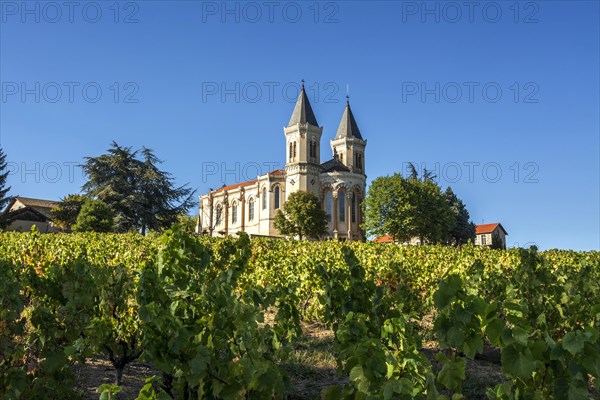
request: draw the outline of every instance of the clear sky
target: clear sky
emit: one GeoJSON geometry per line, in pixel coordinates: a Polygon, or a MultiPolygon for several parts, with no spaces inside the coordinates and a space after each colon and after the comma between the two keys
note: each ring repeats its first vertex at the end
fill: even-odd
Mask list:
{"type": "Polygon", "coordinates": [[[330,143],[342,115],[347,89],[358,125],[368,142],[365,160],[368,179],[405,170],[408,161],[435,171],[442,186],[450,185],[466,203],[475,223],[501,221],[509,233],[508,246],[536,244],[541,248],[600,249],[599,3],[595,1],[475,2],[350,1],[332,2],[221,2],[179,1],[15,2],[2,0],[0,30],[0,143],[8,157],[13,195],[55,199],[78,191],[84,180],[78,166],[85,156],[101,155],[113,140],[124,146],[153,148],[180,185],[187,182],[200,193],[281,167],[285,156],[283,128],[289,120],[301,78],[305,80],[314,111],[324,129],[321,160],[331,159],[330,143]]]}

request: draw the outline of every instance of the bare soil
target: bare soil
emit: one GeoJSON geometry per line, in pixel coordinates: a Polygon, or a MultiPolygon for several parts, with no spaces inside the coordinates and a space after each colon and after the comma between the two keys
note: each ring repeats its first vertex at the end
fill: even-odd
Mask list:
{"type": "MultiPolygon", "coordinates": [[[[109,360],[98,358],[93,358],[86,361],[85,365],[78,365],[74,366],[74,373],[77,380],[77,387],[82,395],[82,399],[87,400],[98,400],[99,396],[97,389],[101,384],[114,384],[116,376],[116,372],[109,360]]],[[[154,369],[148,364],[141,362],[133,362],[126,366],[123,375],[123,390],[118,396],[119,399],[127,400],[137,398],[139,392],[144,385],[145,379],[154,375],[160,375],[159,371],[154,369]]]]}
{"type": "MultiPolygon", "coordinates": [[[[330,385],[348,383],[347,377],[338,375],[333,349],[334,338],[333,332],[320,323],[303,323],[303,336],[296,342],[289,361],[281,367],[289,376],[289,392],[286,397],[290,400],[307,400],[320,399],[320,391],[330,385]]],[[[500,359],[497,350],[487,347],[483,354],[476,359],[467,363],[467,376],[463,389],[464,396],[469,399],[477,400],[486,398],[485,393],[488,387],[492,387],[500,383],[505,379],[499,363],[500,359]]],[[[101,358],[95,358],[87,361],[85,365],[73,367],[83,400],[98,400],[97,388],[102,384],[112,384],[115,380],[115,371],[109,361],[101,358]]],[[[151,365],[143,362],[133,362],[126,367],[123,378],[123,391],[116,396],[121,400],[135,400],[146,379],[154,375],[160,375],[160,371],[153,369],[151,365]]],[[[437,369],[435,354],[439,351],[435,342],[425,339],[423,351],[437,369]]],[[[430,321],[424,321],[426,326],[430,321]]]]}

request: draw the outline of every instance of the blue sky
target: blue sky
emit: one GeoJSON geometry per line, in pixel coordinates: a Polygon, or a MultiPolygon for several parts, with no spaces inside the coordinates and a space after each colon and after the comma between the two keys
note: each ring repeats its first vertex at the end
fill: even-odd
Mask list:
{"type": "Polygon", "coordinates": [[[127,146],[152,148],[180,183],[188,183],[199,192],[254,177],[257,173],[281,166],[285,156],[283,128],[289,120],[301,78],[305,80],[316,118],[324,128],[321,159],[331,158],[329,144],[340,121],[348,86],[353,110],[364,137],[368,140],[365,163],[369,179],[404,170],[409,161],[437,172],[441,186],[450,185],[466,203],[475,223],[501,221],[509,233],[509,246],[535,243],[541,248],[600,249],[599,3],[594,1],[480,2],[374,2],[205,2],[193,1],[79,2],[71,9],[62,2],[1,2],[0,34],[0,141],[10,163],[12,194],[53,199],[78,191],[84,180],[75,164],[105,151],[112,140],[127,146]]]}

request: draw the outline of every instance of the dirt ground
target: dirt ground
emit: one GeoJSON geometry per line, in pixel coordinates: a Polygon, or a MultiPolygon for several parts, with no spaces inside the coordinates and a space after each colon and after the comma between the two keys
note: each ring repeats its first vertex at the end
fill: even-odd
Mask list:
{"type": "MultiPolygon", "coordinates": [[[[303,334],[294,345],[294,350],[286,364],[281,365],[281,369],[289,376],[289,386],[286,400],[318,400],[322,389],[331,385],[347,383],[347,377],[338,375],[333,351],[334,339],[333,332],[321,323],[303,323],[303,334]]],[[[462,392],[468,400],[483,400],[487,398],[485,394],[486,390],[503,382],[505,377],[501,369],[500,351],[486,346],[483,353],[476,356],[475,360],[467,360],[466,376],[462,392]]],[[[74,370],[78,390],[83,400],[99,400],[97,389],[101,384],[113,384],[115,380],[115,371],[108,360],[100,358],[88,359],[85,365],[75,365],[74,370]]],[[[117,395],[117,400],[135,400],[146,379],[155,375],[160,376],[160,372],[147,363],[141,362],[134,362],[126,366],[123,377],[123,391],[117,395]]],[[[439,346],[431,335],[426,334],[423,340],[423,353],[428,357],[435,371],[440,368],[435,358],[439,346]]],[[[432,329],[432,317],[429,316],[420,321],[416,321],[423,333],[432,329]]],[[[591,381],[590,399],[600,399],[600,393],[591,381]]]]}
{"type": "MultiPolygon", "coordinates": [[[[77,387],[85,400],[99,400],[99,395],[96,389],[103,384],[114,384],[116,375],[115,371],[110,362],[110,361],[100,358],[88,359],[85,365],[78,365],[74,366],[74,372],[77,382],[77,387]]],[[[160,375],[159,371],[155,370],[149,365],[142,362],[133,362],[125,368],[123,376],[123,390],[118,396],[119,399],[127,400],[136,398],[144,384],[145,379],[154,375],[160,375]]]]}
{"type": "MultiPolygon", "coordinates": [[[[333,353],[334,333],[321,324],[317,323],[303,324],[303,335],[296,343],[289,362],[280,367],[288,374],[290,383],[289,392],[286,397],[290,400],[305,400],[320,399],[320,393],[322,389],[328,386],[347,382],[347,378],[337,374],[336,363],[333,353]]],[[[504,380],[504,376],[501,370],[499,353],[493,349],[488,349],[475,360],[467,362],[467,377],[462,391],[468,399],[478,400],[485,399],[485,392],[488,387],[493,387],[504,380]]],[[[96,358],[88,360],[85,365],[74,367],[79,389],[84,400],[96,400],[100,397],[96,390],[101,384],[113,384],[115,379],[115,372],[108,360],[96,358]]],[[[154,375],[161,375],[152,366],[143,362],[133,362],[125,368],[123,379],[123,391],[116,397],[121,400],[134,400],[143,386],[145,379],[154,375]]],[[[423,350],[436,369],[435,354],[437,350],[433,341],[425,341],[423,350]]]]}

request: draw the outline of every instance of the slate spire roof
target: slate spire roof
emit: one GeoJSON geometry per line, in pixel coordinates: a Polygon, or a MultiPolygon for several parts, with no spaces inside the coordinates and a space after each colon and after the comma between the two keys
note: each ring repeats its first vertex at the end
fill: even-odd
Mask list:
{"type": "Polygon", "coordinates": [[[361,140],[365,140],[362,137],[359,129],[350,107],[348,99],[347,101],[345,109],[339,126],[336,134],[335,139],[348,138],[356,138],[361,140]]]}
{"type": "Polygon", "coordinates": [[[293,126],[299,123],[304,124],[308,123],[309,124],[317,127],[319,126],[309,101],[305,91],[304,85],[304,81],[302,81],[302,87],[290,120],[288,126],[289,127],[293,126]]]}

